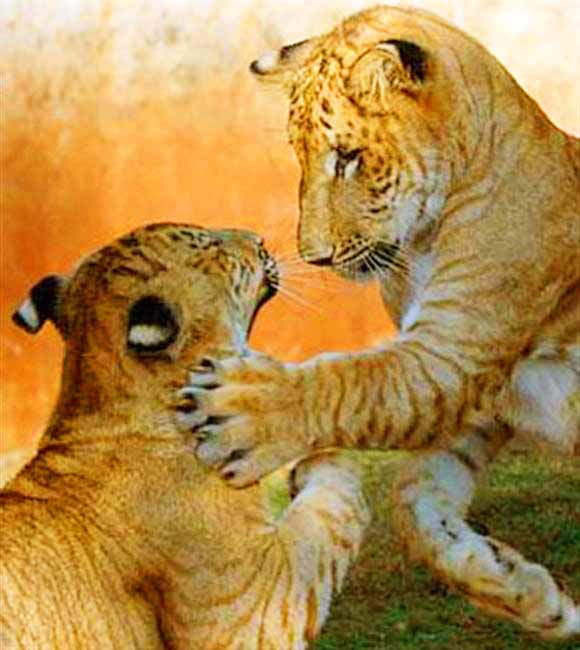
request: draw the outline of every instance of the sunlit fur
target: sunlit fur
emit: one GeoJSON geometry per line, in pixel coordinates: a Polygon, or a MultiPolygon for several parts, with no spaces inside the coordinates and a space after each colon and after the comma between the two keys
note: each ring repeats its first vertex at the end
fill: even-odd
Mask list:
{"type": "MultiPolygon", "coordinates": [[[[66,345],[60,398],[34,458],[0,493],[0,645],[7,649],[118,649],[289,650],[305,648],[317,634],[358,546],[368,517],[361,495],[357,468],[339,452],[320,452],[283,471],[276,483],[234,492],[194,458],[194,440],[190,432],[180,433],[174,423],[173,406],[185,411],[189,404],[174,400],[189,371],[205,355],[246,354],[245,339],[251,320],[269,285],[277,282],[276,265],[253,234],[242,231],[211,231],[189,225],[158,224],[138,229],[87,258],[69,278],[58,278],[52,318],[66,345]],[[146,296],[154,296],[171,310],[176,319],[178,334],[164,350],[139,352],[129,346],[135,341],[158,346],[166,327],[131,339],[130,306],[146,296]]],[[[41,305],[34,305],[34,291],[19,316],[30,326],[42,325],[41,305]]]]}
{"type": "Polygon", "coordinates": [[[327,445],[415,449],[423,452],[402,477],[394,497],[399,532],[414,554],[487,612],[506,617],[546,636],[565,637],[580,632],[580,610],[546,571],[500,543],[476,533],[463,521],[476,477],[515,433],[569,454],[580,440],[580,142],[556,128],[492,55],[473,39],[431,14],[411,9],[376,7],[347,19],[331,32],[256,60],[251,69],[259,78],[282,84],[290,96],[289,135],[301,166],[299,248],[304,259],[354,279],[378,279],[387,310],[401,332],[391,345],[357,354],[323,356],[293,367],[262,359],[225,362],[214,375],[221,388],[198,395],[204,415],[243,414],[247,419],[224,424],[217,436],[200,446],[199,456],[210,464],[221,463],[234,450],[263,443],[241,460],[226,465],[227,478],[236,486],[247,485],[291,456],[284,443],[302,434],[303,449],[327,445]]]}

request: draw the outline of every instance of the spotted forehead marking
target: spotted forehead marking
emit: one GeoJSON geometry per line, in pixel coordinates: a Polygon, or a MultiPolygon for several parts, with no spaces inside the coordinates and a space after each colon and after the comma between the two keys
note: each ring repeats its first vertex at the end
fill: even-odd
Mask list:
{"type": "Polygon", "coordinates": [[[330,45],[319,47],[305,65],[297,71],[295,79],[290,91],[290,101],[288,127],[290,141],[299,149],[307,143],[313,147],[324,146],[334,149],[348,149],[359,146],[362,140],[368,140],[374,135],[366,124],[369,117],[361,106],[350,96],[347,85],[352,68],[362,53],[354,47],[340,42],[338,47],[330,45]]]}
{"type": "Polygon", "coordinates": [[[89,281],[104,287],[109,286],[112,281],[124,277],[136,280],[147,281],[159,274],[184,265],[198,268],[202,271],[231,275],[236,280],[236,268],[245,267],[254,274],[259,263],[257,250],[252,253],[252,247],[240,246],[227,246],[227,241],[220,235],[221,231],[214,231],[185,224],[149,224],[120,238],[111,244],[100,249],[81,262],[74,271],[73,276],[78,283],[89,281]]]}

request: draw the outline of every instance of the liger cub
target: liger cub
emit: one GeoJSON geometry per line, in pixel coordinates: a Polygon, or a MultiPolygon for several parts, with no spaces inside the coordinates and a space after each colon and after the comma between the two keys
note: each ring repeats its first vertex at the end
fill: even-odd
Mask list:
{"type": "Polygon", "coordinates": [[[71,276],[49,276],[37,284],[15,315],[16,324],[35,334],[50,319],[63,337],[66,349],[59,400],[34,458],[0,493],[0,641],[5,650],[98,649],[302,650],[316,636],[360,542],[368,517],[356,466],[340,452],[324,451],[302,460],[272,485],[257,485],[243,492],[233,491],[194,457],[196,441],[175,425],[174,406],[183,417],[189,402],[175,401],[178,387],[203,355],[247,354],[246,338],[258,310],[276,291],[279,281],[278,267],[255,234],[233,230],[209,230],[186,224],[153,224],[136,230],[85,259],[71,276]]]}
{"type": "Polygon", "coordinates": [[[518,434],[567,454],[580,446],[580,141],[556,128],[503,67],[481,44],[436,16],[416,9],[380,6],[349,17],[330,32],[261,56],[250,67],[256,77],[283,86],[289,98],[288,133],[301,167],[298,248],[303,259],[358,282],[377,280],[388,313],[400,330],[395,340],[383,347],[354,354],[324,355],[299,364],[286,364],[261,356],[212,362],[191,377],[189,392],[197,400],[196,421],[219,418],[219,424],[198,426],[198,457],[236,487],[248,485],[290,458],[324,446],[420,450],[401,476],[394,498],[396,527],[414,557],[424,562],[484,610],[511,619],[545,636],[565,637],[580,633],[580,610],[543,567],[529,562],[508,546],[472,530],[463,519],[479,475],[511,437],[518,434]]]}

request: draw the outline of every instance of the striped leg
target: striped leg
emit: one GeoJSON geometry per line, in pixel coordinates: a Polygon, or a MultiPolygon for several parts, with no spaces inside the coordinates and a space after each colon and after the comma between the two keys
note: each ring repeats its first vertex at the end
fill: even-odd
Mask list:
{"type": "MultiPolygon", "coordinates": [[[[289,479],[294,499],[278,524],[277,537],[296,568],[296,578],[291,589],[292,594],[288,600],[293,606],[290,616],[298,619],[305,615],[305,638],[310,641],[316,637],[328,614],[332,597],[339,592],[348,569],[357,556],[370,516],[362,491],[360,472],[360,467],[342,451],[323,450],[296,464],[289,479]]],[[[279,614],[279,604],[274,600],[265,617],[272,624],[279,614]]]]}
{"type": "MultiPolygon", "coordinates": [[[[196,611],[196,625],[201,629],[195,647],[207,650],[306,650],[319,633],[328,613],[332,598],[340,589],[347,570],[357,554],[369,517],[363,496],[358,467],[342,452],[322,451],[297,463],[288,480],[294,497],[282,514],[264,523],[243,541],[243,552],[237,551],[234,562],[226,561],[220,570],[207,573],[208,591],[205,611],[196,611]]],[[[262,513],[260,508],[256,513],[260,520],[262,513]]]]}
{"type": "Polygon", "coordinates": [[[542,566],[528,561],[514,549],[490,537],[476,533],[464,519],[472,499],[477,476],[491,461],[506,439],[504,428],[476,430],[459,440],[450,450],[426,453],[406,465],[394,488],[394,529],[408,549],[411,558],[431,567],[441,578],[485,612],[512,620],[546,637],[563,638],[580,633],[580,609],[558,586],[548,571],[542,566]]]}

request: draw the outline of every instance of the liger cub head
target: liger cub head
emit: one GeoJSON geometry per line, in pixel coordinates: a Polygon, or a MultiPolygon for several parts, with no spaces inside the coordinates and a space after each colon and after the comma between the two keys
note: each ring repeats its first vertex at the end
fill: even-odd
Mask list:
{"type": "Polygon", "coordinates": [[[36,284],[14,315],[15,323],[32,334],[38,332],[46,321],[52,321],[64,340],[66,349],[61,396],[61,407],[73,415],[120,408],[124,400],[154,398],[164,379],[178,381],[177,374],[192,366],[202,354],[238,354],[243,352],[246,339],[257,311],[276,291],[278,283],[277,266],[257,235],[243,230],[210,230],[188,224],[159,223],[139,228],[86,258],[70,276],[50,275],[36,284]]]}
{"type": "Polygon", "coordinates": [[[282,85],[290,98],[288,134],[301,166],[299,248],[304,260],[313,264],[330,266],[345,277],[361,280],[405,269],[405,251],[419,240],[429,236],[454,185],[461,182],[476,147],[489,123],[492,107],[490,88],[494,76],[506,74],[497,62],[476,42],[436,17],[421,11],[379,6],[350,17],[331,32],[264,55],[251,64],[251,72],[261,79],[282,85]]]}

